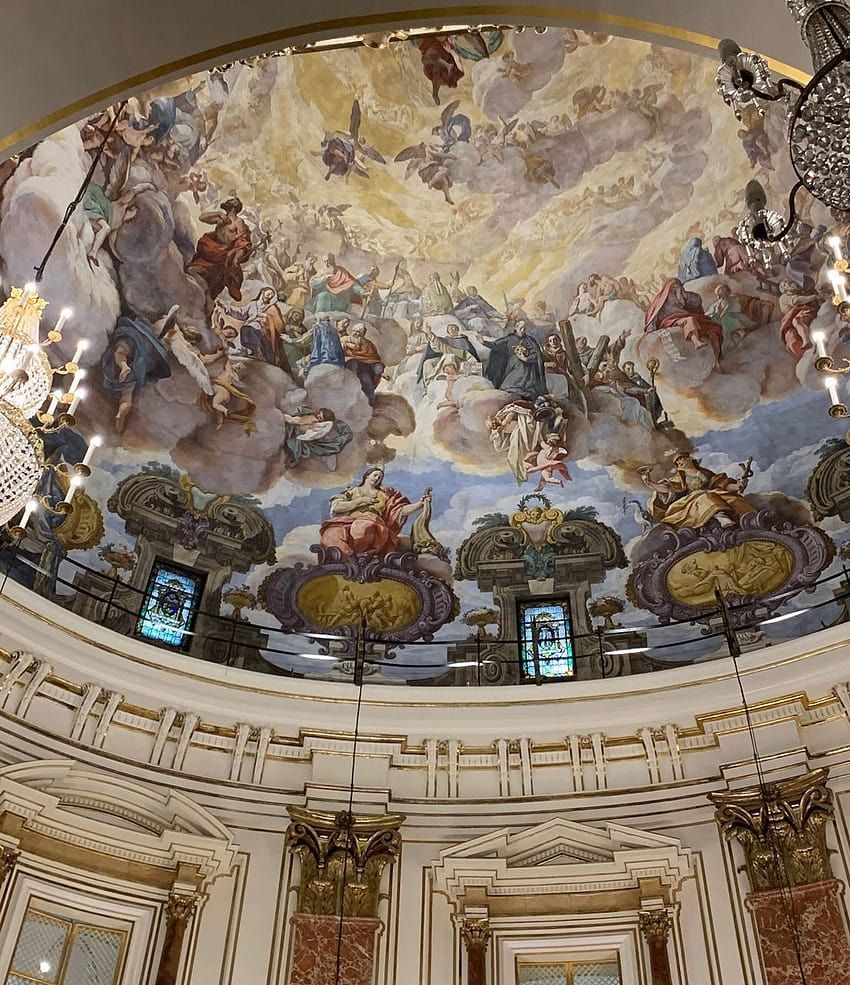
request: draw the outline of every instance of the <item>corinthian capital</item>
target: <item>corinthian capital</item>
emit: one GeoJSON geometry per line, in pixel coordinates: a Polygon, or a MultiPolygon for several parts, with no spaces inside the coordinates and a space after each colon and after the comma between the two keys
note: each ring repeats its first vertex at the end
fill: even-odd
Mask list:
{"type": "Polygon", "coordinates": [[[659,941],[664,944],[668,939],[672,924],[670,916],[666,909],[653,909],[639,912],[639,924],[641,932],[648,941],[659,941]]]}
{"type": "Polygon", "coordinates": [[[191,894],[171,892],[165,905],[165,916],[168,924],[177,923],[187,924],[194,916],[200,901],[199,894],[191,894]]]}
{"type": "Polygon", "coordinates": [[[19,857],[19,852],[13,849],[5,848],[0,848],[0,888],[4,885],[6,880],[11,874],[16,864],[19,857]]]}
{"type": "Polygon", "coordinates": [[[461,931],[464,942],[468,950],[480,949],[485,950],[492,934],[489,923],[486,919],[480,918],[473,919],[469,918],[464,918],[461,923],[461,931]]]}

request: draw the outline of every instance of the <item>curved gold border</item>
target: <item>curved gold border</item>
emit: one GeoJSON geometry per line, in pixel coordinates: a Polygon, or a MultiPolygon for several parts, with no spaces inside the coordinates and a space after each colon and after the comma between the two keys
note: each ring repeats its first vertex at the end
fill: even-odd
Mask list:
{"type": "MultiPolygon", "coordinates": [[[[472,24],[493,18],[519,23],[543,23],[558,27],[568,27],[577,22],[597,24],[627,32],[651,35],[693,46],[716,49],[719,39],[700,33],[627,16],[593,10],[534,5],[476,4],[453,8],[435,7],[329,19],[253,36],[198,52],[135,75],[83,97],[1,137],[0,153],[14,146],[23,146],[33,136],[70,123],[92,110],[157,81],[181,72],[188,74],[205,66],[226,61],[245,52],[267,49],[282,43],[295,41],[316,35],[332,35],[343,31],[350,32],[377,27],[424,26],[426,22],[439,19],[445,22],[467,21],[472,24]]],[[[804,83],[809,80],[811,74],[766,56],[772,70],[804,83]]]]}

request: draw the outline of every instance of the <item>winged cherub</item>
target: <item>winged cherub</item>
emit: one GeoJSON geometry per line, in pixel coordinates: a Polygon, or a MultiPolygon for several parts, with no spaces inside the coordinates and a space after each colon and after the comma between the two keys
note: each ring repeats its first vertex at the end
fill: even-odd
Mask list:
{"type": "Polygon", "coordinates": [[[360,128],[362,120],[362,113],[359,100],[355,99],[352,105],[348,132],[338,131],[324,135],[320,155],[328,170],[324,177],[327,182],[334,175],[345,178],[353,173],[362,177],[369,177],[369,172],[361,159],[365,158],[385,165],[386,160],[374,147],[370,146],[360,134],[360,128]]]}
{"type": "Polygon", "coordinates": [[[395,162],[407,162],[405,181],[415,173],[426,186],[442,193],[447,203],[451,205],[455,204],[451,197],[450,192],[453,182],[447,165],[449,161],[454,159],[453,155],[444,152],[440,147],[424,142],[405,148],[394,157],[395,162]]]}

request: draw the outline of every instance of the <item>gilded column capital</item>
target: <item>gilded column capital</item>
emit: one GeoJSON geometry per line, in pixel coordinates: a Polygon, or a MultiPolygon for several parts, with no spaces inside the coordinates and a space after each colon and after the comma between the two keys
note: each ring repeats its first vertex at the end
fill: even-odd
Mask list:
{"type": "Polygon", "coordinates": [[[639,911],[639,926],[641,932],[648,942],[656,941],[666,945],[672,926],[672,921],[670,915],[666,909],[661,908],[649,910],[639,911]]]}
{"type": "Polygon", "coordinates": [[[164,911],[167,924],[181,924],[185,926],[194,917],[201,898],[198,894],[184,893],[172,891],[165,904],[164,911]]]}
{"type": "Polygon", "coordinates": [[[834,813],[833,796],[827,785],[828,769],[823,768],[786,780],[738,791],[710,794],[709,798],[717,807],[715,817],[725,840],[736,840],[743,846],[750,883],[754,891],[775,890],[833,879],[829,851],[826,841],[826,828],[834,813]]]}
{"type": "Polygon", "coordinates": [[[16,865],[20,854],[17,850],[3,847],[0,847],[0,888],[4,885],[8,877],[10,876],[16,865]]]}
{"type": "Polygon", "coordinates": [[[287,849],[299,857],[301,864],[300,884],[298,888],[297,912],[323,916],[376,917],[378,913],[381,880],[384,869],[395,862],[401,849],[401,835],[399,829],[405,819],[404,815],[394,814],[369,816],[357,815],[344,811],[334,813],[309,811],[303,808],[292,807],[287,810],[292,822],[287,832],[287,849]]]}
{"type": "Polygon", "coordinates": [[[490,940],[492,933],[488,920],[484,918],[464,918],[461,922],[461,933],[465,944],[468,950],[472,951],[477,949],[486,950],[490,940]]]}

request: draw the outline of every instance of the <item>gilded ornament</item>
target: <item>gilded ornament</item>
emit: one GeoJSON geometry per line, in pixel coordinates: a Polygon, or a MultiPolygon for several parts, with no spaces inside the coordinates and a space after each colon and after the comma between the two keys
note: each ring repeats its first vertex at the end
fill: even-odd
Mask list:
{"type": "Polygon", "coordinates": [[[775,890],[833,879],[825,829],[834,812],[832,793],[826,785],[829,770],[824,768],[787,780],[766,784],[761,788],[708,795],[718,808],[715,817],[725,838],[738,840],[744,850],[747,870],[753,891],[775,890]]]}
{"type": "Polygon", "coordinates": [[[666,909],[657,909],[639,912],[639,924],[641,932],[648,941],[658,941],[662,943],[667,942],[672,925],[671,917],[666,909]]]}
{"type": "Polygon", "coordinates": [[[398,858],[401,846],[401,836],[398,829],[405,819],[403,815],[358,816],[345,811],[334,814],[293,807],[288,809],[292,822],[287,832],[287,848],[299,856],[301,864],[301,874],[298,892],[298,912],[316,915],[356,917],[377,917],[380,897],[380,883],[384,869],[398,858]]]}
{"type": "Polygon", "coordinates": [[[468,950],[482,949],[486,949],[490,940],[492,933],[488,920],[479,918],[475,919],[468,918],[464,918],[461,923],[461,933],[465,944],[468,950]]]}

